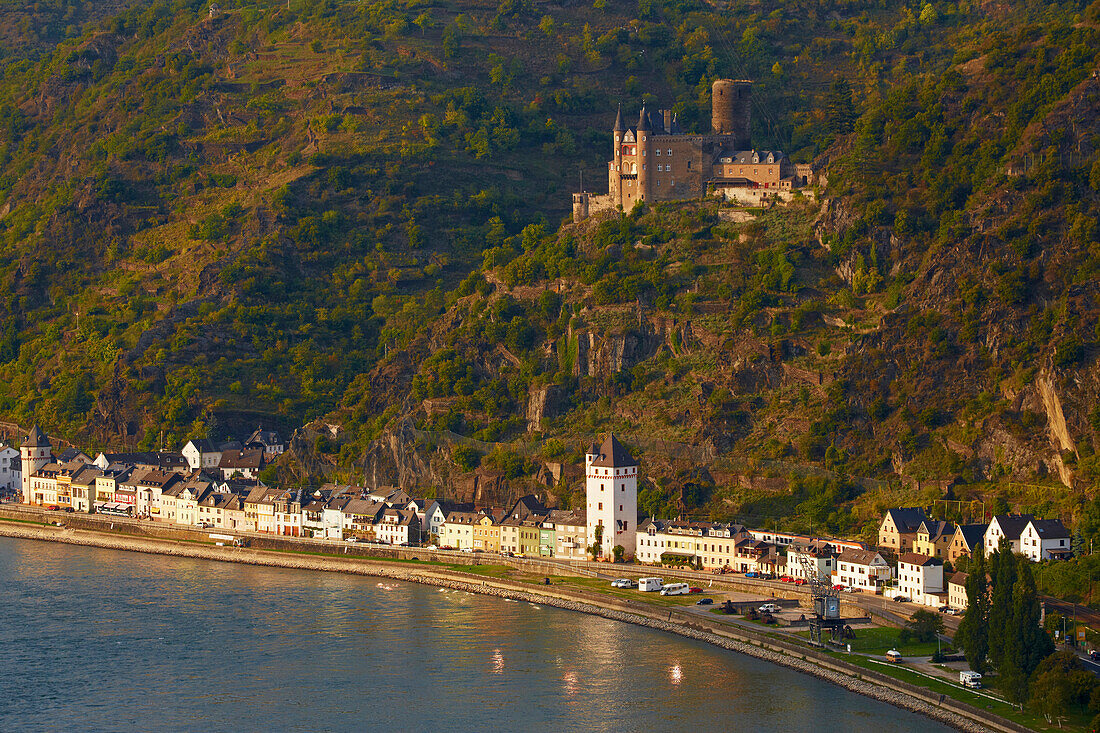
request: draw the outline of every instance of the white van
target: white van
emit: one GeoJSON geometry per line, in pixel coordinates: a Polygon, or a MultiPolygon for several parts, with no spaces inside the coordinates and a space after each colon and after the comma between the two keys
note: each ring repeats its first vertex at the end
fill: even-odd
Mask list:
{"type": "Polygon", "coordinates": [[[638,582],[638,590],[643,592],[656,591],[660,591],[663,586],[663,579],[661,578],[651,577],[653,578],[640,578],[638,582]]]}
{"type": "Polygon", "coordinates": [[[959,678],[961,684],[966,687],[974,689],[981,689],[981,674],[973,671],[960,671],[959,678]]]}
{"type": "Polygon", "coordinates": [[[664,596],[681,595],[689,594],[689,585],[686,583],[672,583],[662,588],[660,594],[664,596]]]}

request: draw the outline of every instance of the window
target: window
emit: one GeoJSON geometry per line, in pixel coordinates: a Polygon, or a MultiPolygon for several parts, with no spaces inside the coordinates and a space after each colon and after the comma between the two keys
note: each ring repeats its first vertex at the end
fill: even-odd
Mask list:
{"type": "Polygon", "coordinates": [[[601,501],[601,503],[598,504],[598,509],[602,511],[603,506],[601,501]]]}
{"type": "Polygon", "coordinates": [[[655,150],[655,155],[660,156],[660,150],[659,148],[655,150]]]}

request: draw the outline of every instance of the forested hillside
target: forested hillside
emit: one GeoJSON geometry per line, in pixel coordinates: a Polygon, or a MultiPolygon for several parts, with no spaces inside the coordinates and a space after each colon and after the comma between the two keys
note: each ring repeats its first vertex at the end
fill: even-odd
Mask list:
{"type": "Polygon", "coordinates": [[[308,423],[281,469],[284,479],[311,482],[326,475],[458,492],[510,492],[538,478],[564,503],[571,489],[539,469],[544,461],[570,462],[594,432],[614,428],[634,442],[652,479],[641,496],[647,513],[694,511],[856,530],[883,505],[951,492],[1071,515],[1100,475],[1099,309],[1100,133],[1100,0],[1094,3],[706,2],[338,2],[284,3],[130,2],[113,6],[55,3],[0,8],[0,284],[0,416],[94,446],[177,446],[188,437],[241,431],[260,422],[290,432],[308,423]],[[814,196],[770,211],[730,212],[709,201],[667,205],[576,225],[564,221],[577,183],[602,192],[615,105],[634,115],[643,100],[675,111],[686,130],[707,131],[712,80],[725,77],[753,79],[754,143],[815,164],[824,177],[814,196]]]}

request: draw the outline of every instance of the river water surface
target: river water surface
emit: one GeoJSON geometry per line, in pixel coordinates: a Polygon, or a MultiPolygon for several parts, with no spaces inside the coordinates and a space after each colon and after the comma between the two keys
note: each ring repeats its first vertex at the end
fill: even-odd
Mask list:
{"type": "Polygon", "coordinates": [[[0,731],[354,731],[547,730],[628,731],[671,730],[868,732],[949,730],[938,723],[849,692],[806,675],[680,637],[583,614],[430,587],[341,574],[266,568],[4,538],[0,538],[0,594],[3,619],[0,665],[0,731]]]}

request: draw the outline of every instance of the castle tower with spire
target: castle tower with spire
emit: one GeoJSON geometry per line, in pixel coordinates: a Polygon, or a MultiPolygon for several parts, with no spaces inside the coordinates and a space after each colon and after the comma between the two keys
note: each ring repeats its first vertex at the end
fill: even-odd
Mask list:
{"type": "Polygon", "coordinates": [[[600,534],[600,556],[609,559],[613,556],[614,546],[623,546],[627,560],[635,555],[637,518],[637,462],[614,435],[610,434],[602,445],[593,444],[586,454],[587,535],[592,544],[600,534]]]}
{"type": "Polygon", "coordinates": [[[42,432],[38,426],[34,425],[31,431],[24,439],[20,446],[22,476],[21,481],[22,503],[29,504],[34,503],[30,486],[31,476],[44,466],[52,461],[52,447],[47,436],[42,432]]]}

